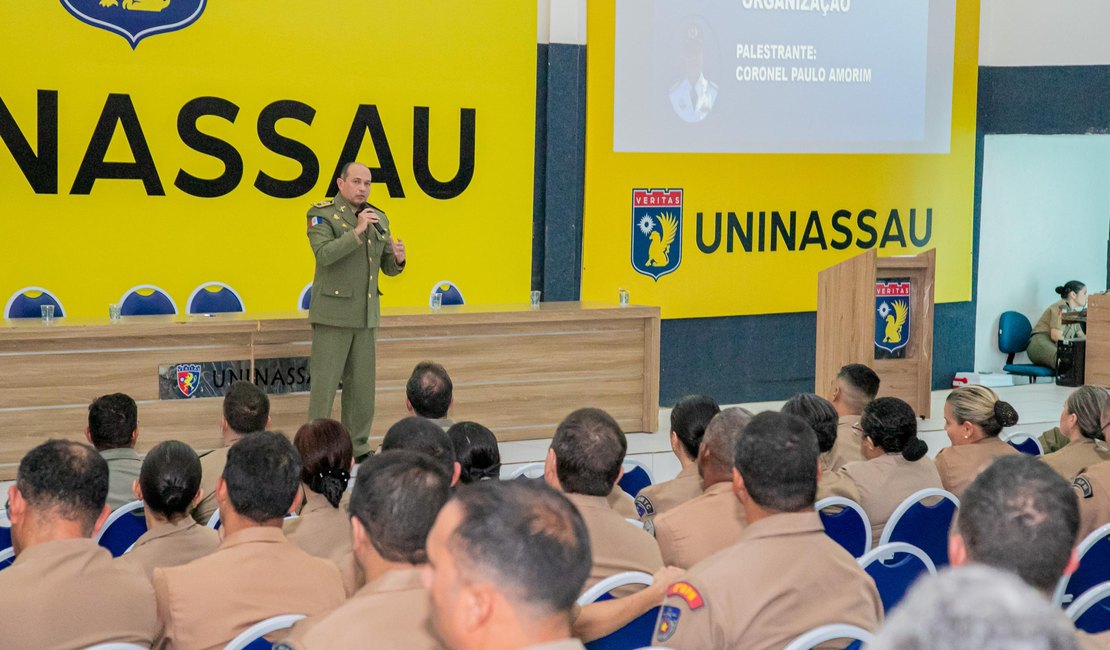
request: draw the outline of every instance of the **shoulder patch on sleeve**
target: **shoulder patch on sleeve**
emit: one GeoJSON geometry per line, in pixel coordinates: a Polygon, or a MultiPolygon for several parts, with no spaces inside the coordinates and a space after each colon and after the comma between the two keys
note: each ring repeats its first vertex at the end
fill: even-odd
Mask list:
{"type": "Polygon", "coordinates": [[[323,208],[331,206],[334,204],[334,200],[328,199],[330,200],[324,200],[313,204],[313,208],[323,208]]]}
{"type": "Polygon", "coordinates": [[[680,598],[685,601],[690,610],[695,610],[704,606],[705,602],[699,591],[687,581],[681,581],[670,585],[666,593],[666,597],[674,596],[680,598]]]}
{"type": "Polygon", "coordinates": [[[644,530],[655,538],[655,528],[654,523],[652,519],[649,519],[642,522],[644,530]]]}
{"type": "Polygon", "coordinates": [[[1082,476],[1076,477],[1073,482],[1073,486],[1081,490],[1084,498],[1091,498],[1093,495],[1093,489],[1088,479],[1082,476]]]}
{"type": "Polygon", "coordinates": [[[642,494],[635,498],[635,504],[637,512],[640,517],[655,515],[654,506],[648,497],[642,494]]]}
{"type": "Polygon", "coordinates": [[[322,224],[327,223],[325,219],[320,216],[310,216],[308,222],[308,226],[310,229],[315,226],[322,224]]]}
{"type": "Polygon", "coordinates": [[[672,606],[663,606],[660,611],[659,617],[655,634],[655,638],[657,642],[664,642],[670,639],[674,634],[681,614],[681,610],[672,606]]]}

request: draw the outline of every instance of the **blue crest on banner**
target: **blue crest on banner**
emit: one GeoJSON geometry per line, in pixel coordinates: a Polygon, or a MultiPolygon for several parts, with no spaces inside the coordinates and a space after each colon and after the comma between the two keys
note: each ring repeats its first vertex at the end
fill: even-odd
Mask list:
{"type": "Polygon", "coordinates": [[[876,311],[874,343],[876,347],[892,353],[906,346],[910,337],[910,305],[911,283],[907,281],[898,281],[886,282],[880,281],[876,283],[875,298],[875,307],[876,311]]]}
{"type": "Polygon", "coordinates": [[[142,39],[154,35],[183,29],[196,21],[205,9],[206,0],[61,0],[64,7],[74,16],[86,24],[124,36],[134,50],[142,39]]]}
{"type": "Polygon", "coordinates": [[[637,272],[657,280],[661,277],[675,271],[681,263],[682,234],[683,189],[633,189],[631,229],[631,265],[637,272]]]}

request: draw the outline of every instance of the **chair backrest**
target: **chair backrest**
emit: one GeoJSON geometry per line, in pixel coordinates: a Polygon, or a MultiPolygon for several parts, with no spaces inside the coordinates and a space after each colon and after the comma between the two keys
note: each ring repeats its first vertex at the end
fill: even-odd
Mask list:
{"type": "Polygon", "coordinates": [[[903,501],[891,516],[884,528],[879,541],[880,545],[895,542],[906,542],[924,551],[936,567],[948,566],[948,543],[950,527],[959,505],[959,500],[951,493],[938,488],[928,488],[912,494],[903,501]],[[924,500],[939,499],[932,505],[925,505],[924,500]]]}
{"type": "MultiPolygon", "coordinates": [[[[785,646],[784,650],[810,650],[819,645],[834,640],[847,639],[863,643],[870,643],[873,639],[873,634],[859,627],[845,624],[831,624],[815,628],[801,635],[785,646]]],[[[849,644],[849,648],[854,647],[849,644]]]]}
{"type": "Polygon", "coordinates": [[[167,292],[153,285],[140,285],[130,289],[123,294],[120,299],[121,315],[125,316],[146,315],[174,315],[178,313],[177,307],[173,300],[167,292]]]}
{"type": "Polygon", "coordinates": [[[880,545],[856,561],[874,580],[886,612],[890,612],[902,599],[915,580],[924,573],[935,574],[936,568],[927,554],[913,545],[900,542],[880,545]]]}
{"type": "Polygon", "coordinates": [[[243,650],[260,648],[269,649],[273,645],[261,638],[273,632],[291,627],[306,616],[299,614],[287,614],[272,617],[255,624],[237,636],[225,646],[224,650],[243,650]]]}
{"type": "Polygon", "coordinates": [[[1110,630],[1110,581],[1106,581],[1088,590],[1076,599],[1066,610],[1066,614],[1073,622],[1076,628],[1091,634],[1097,634],[1110,630]]]}
{"type": "Polygon", "coordinates": [[[1094,531],[1080,542],[1077,548],[1079,564],[1075,572],[1061,580],[1054,595],[1054,602],[1067,606],[1080,595],[1110,578],[1110,524],[1105,524],[1094,531]]]}
{"type": "Polygon", "coordinates": [[[238,312],[244,312],[245,308],[241,296],[232,288],[224,283],[216,282],[207,282],[194,289],[187,300],[186,307],[186,314],[204,314],[238,312]]]}
{"type": "Polygon", "coordinates": [[[661,606],[656,606],[632,620],[610,634],[585,644],[586,650],[625,650],[629,648],[636,648],[651,644],[661,606]]]}
{"type": "Polygon", "coordinates": [[[5,521],[4,525],[0,525],[0,550],[12,547],[11,532],[10,524],[5,521]]]}
{"type": "Polygon", "coordinates": [[[306,310],[310,309],[311,301],[311,294],[312,284],[310,281],[300,292],[298,299],[298,309],[302,310],[306,310]]]}
{"type": "Polygon", "coordinates": [[[214,530],[218,530],[221,527],[220,510],[217,508],[212,514],[206,524],[206,526],[214,530]]]}
{"type": "Polygon", "coordinates": [[[514,480],[522,477],[532,479],[539,478],[543,476],[545,466],[544,463],[535,462],[527,464],[518,468],[511,473],[510,479],[514,480]]]}
{"type": "Polygon", "coordinates": [[[139,500],[127,503],[113,511],[95,537],[97,544],[109,550],[114,558],[124,554],[147,529],[145,517],[143,511],[143,502],[139,500]]]}
{"type": "Polygon", "coordinates": [[[629,571],[610,576],[600,581],[586,591],[576,600],[580,607],[601,600],[607,599],[609,593],[618,588],[630,585],[638,585],[649,586],[653,584],[653,577],[649,574],[643,572],[629,571]]]}
{"type": "Polygon", "coordinates": [[[149,647],[136,644],[121,642],[110,642],[87,647],[82,650],[149,650],[149,647]]]}
{"type": "Polygon", "coordinates": [[[653,484],[654,480],[651,472],[645,464],[636,460],[626,458],[622,464],[622,468],[624,472],[618,484],[624,491],[630,495],[635,496],[644,488],[653,484]]]}
{"type": "Polygon", "coordinates": [[[59,300],[49,290],[36,286],[28,286],[17,291],[8,299],[3,313],[5,318],[41,318],[41,305],[51,305],[55,307],[54,318],[64,317],[64,310],[59,300]]]}
{"type": "Polygon", "coordinates": [[[999,434],[999,438],[1021,453],[1033,456],[1039,456],[1043,455],[1043,449],[1037,437],[1030,434],[1018,431],[1004,431],[999,434]]]}
{"type": "Polygon", "coordinates": [[[465,304],[465,300],[459,288],[452,282],[448,280],[443,280],[434,284],[429,296],[429,306],[433,296],[437,293],[442,294],[441,304],[445,306],[450,305],[461,305],[465,304]]]}
{"type": "Polygon", "coordinates": [[[0,571],[10,566],[15,560],[14,547],[10,547],[0,552],[0,571]]]}
{"type": "Polygon", "coordinates": [[[818,512],[827,535],[843,547],[854,557],[859,558],[871,549],[872,533],[870,522],[864,510],[857,502],[841,497],[828,497],[817,502],[814,507],[818,512]]]}
{"type": "MultiPolygon", "coordinates": [[[[1027,349],[1032,329],[1029,319],[1023,314],[1015,311],[1007,311],[1000,315],[998,334],[998,346],[1000,351],[1009,355],[1023,352],[1027,349]]],[[[1011,358],[1007,363],[1013,363],[1011,358]]]]}

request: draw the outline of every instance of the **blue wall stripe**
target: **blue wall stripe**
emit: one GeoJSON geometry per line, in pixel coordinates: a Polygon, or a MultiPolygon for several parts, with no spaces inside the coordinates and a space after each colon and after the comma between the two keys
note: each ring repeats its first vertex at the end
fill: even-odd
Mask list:
{"type": "Polygon", "coordinates": [[[537,49],[535,154],[534,159],[534,191],[531,290],[544,290],[544,264],[546,193],[547,121],[548,83],[548,44],[539,44],[537,49]]]}

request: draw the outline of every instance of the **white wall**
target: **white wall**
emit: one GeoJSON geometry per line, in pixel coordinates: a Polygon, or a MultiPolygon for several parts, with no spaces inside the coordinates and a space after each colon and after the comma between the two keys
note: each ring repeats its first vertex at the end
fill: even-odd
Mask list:
{"type": "Polygon", "coordinates": [[[568,44],[586,44],[586,0],[538,0],[538,43],[545,44],[549,43],[568,44]]]}
{"type": "Polygon", "coordinates": [[[1110,0],[981,0],[980,51],[980,64],[990,66],[1037,66],[1110,64],[1110,40],[1105,36],[1110,22],[1110,0]]]}
{"type": "Polygon", "coordinates": [[[983,191],[977,305],[975,370],[998,372],[1006,359],[997,349],[997,326],[999,314],[1010,309],[1025,313],[1034,324],[1046,307],[1058,299],[1053,288],[1075,278],[1086,283],[1090,293],[1106,290],[1107,244],[1110,222],[1110,135],[1044,136],[1000,135],[985,137],[983,191]]]}

